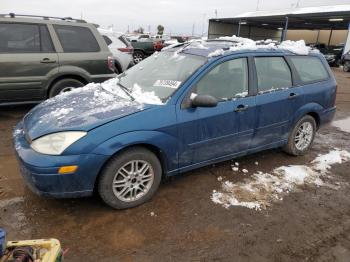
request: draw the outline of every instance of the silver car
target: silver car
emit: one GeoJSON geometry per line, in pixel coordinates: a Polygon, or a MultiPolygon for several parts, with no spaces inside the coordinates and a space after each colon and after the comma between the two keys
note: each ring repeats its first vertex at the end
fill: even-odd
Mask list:
{"type": "Polygon", "coordinates": [[[134,50],[132,46],[128,40],[127,40],[123,34],[115,32],[111,30],[103,29],[99,28],[98,30],[105,40],[109,48],[113,55],[115,62],[116,73],[118,74],[123,72],[129,68],[134,65],[133,58],[133,54],[134,50]]]}

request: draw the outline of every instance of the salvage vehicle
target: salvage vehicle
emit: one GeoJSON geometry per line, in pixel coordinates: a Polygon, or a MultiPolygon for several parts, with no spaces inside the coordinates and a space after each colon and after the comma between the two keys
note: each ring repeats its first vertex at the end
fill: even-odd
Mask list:
{"type": "Polygon", "coordinates": [[[135,65],[136,64],[137,64],[143,60],[147,57],[153,54],[154,52],[159,51],[163,48],[163,45],[161,41],[159,41],[151,39],[143,39],[139,40],[131,40],[130,42],[134,49],[133,56],[135,65]]]}
{"type": "Polygon", "coordinates": [[[35,16],[27,15],[19,15],[11,13],[7,15],[0,15],[0,105],[24,103],[37,103],[48,98],[84,85],[90,82],[101,82],[116,76],[114,72],[114,60],[103,38],[98,32],[96,26],[79,19],[35,16]]]}
{"type": "Polygon", "coordinates": [[[154,54],[117,77],[100,84],[93,84],[62,94],[44,102],[30,111],[14,130],[14,143],[22,175],[31,189],[40,195],[60,198],[90,196],[96,191],[106,203],[116,209],[131,208],[148,201],[155,193],[162,179],[197,168],[268,149],[281,147],[288,153],[295,156],[304,155],[310,149],[317,130],[324,124],[332,120],[336,110],[335,104],[337,83],[323,55],[298,42],[283,42],[279,45],[257,43],[253,40],[236,38],[237,43],[221,42],[197,42],[189,43],[154,54]]]}
{"type": "Polygon", "coordinates": [[[344,45],[337,45],[333,46],[329,46],[324,52],[324,55],[327,61],[330,66],[339,67],[341,63],[341,58],[343,53],[344,47],[344,45]]]}
{"type": "Polygon", "coordinates": [[[133,54],[134,50],[131,44],[126,38],[124,35],[110,30],[99,28],[98,29],[98,30],[101,34],[105,40],[109,48],[113,55],[115,66],[115,74],[119,74],[123,72],[134,65],[133,58],[133,54]]]}
{"type": "Polygon", "coordinates": [[[341,59],[341,63],[343,66],[343,71],[346,72],[350,72],[350,51],[349,51],[343,55],[341,59]]]}
{"type": "Polygon", "coordinates": [[[344,47],[344,44],[332,45],[327,45],[323,43],[320,43],[316,44],[310,44],[310,46],[311,46],[318,49],[325,57],[327,61],[330,66],[339,67],[341,60],[342,55],[344,47]]]}

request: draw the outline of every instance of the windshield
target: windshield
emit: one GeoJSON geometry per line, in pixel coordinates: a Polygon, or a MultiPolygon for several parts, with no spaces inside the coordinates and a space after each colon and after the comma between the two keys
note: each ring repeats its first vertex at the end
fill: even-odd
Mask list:
{"type": "Polygon", "coordinates": [[[128,89],[132,92],[136,91],[141,93],[148,92],[152,93],[164,102],[177,90],[182,83],[208,60],[204,57],[174,52],[169,52],[167,51],[154,54],[125,72],[120,77],[120,84],[128,89]]]}

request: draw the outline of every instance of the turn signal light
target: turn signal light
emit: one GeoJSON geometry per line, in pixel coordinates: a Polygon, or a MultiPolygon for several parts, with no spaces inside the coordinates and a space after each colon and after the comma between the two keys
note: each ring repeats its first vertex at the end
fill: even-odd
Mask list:
{"type": "Polygon", "coordinates": [[[63,166],[59,168],[58,173],[61,174],[66,174],[75,172],[78,168],[78,166],[74,166],[76,165],[72,166],[63,166]]]}

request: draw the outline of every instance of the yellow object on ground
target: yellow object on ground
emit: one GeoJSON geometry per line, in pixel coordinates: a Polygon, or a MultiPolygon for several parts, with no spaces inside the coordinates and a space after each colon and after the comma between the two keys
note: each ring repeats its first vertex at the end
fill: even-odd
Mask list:
{"type": "Polygon", "coordinates": [[[37,239],[39,240],[35,240],[13,241],[8,241],[7,244],[7,250],[9,250],[13,249],[17,247],[29,246],[33,248],[35,250],[36,254],[35,261],[46,262],[59,262],[63,261],[62,255],[62,251],[60,243],[57,239],[37,239]]]}

